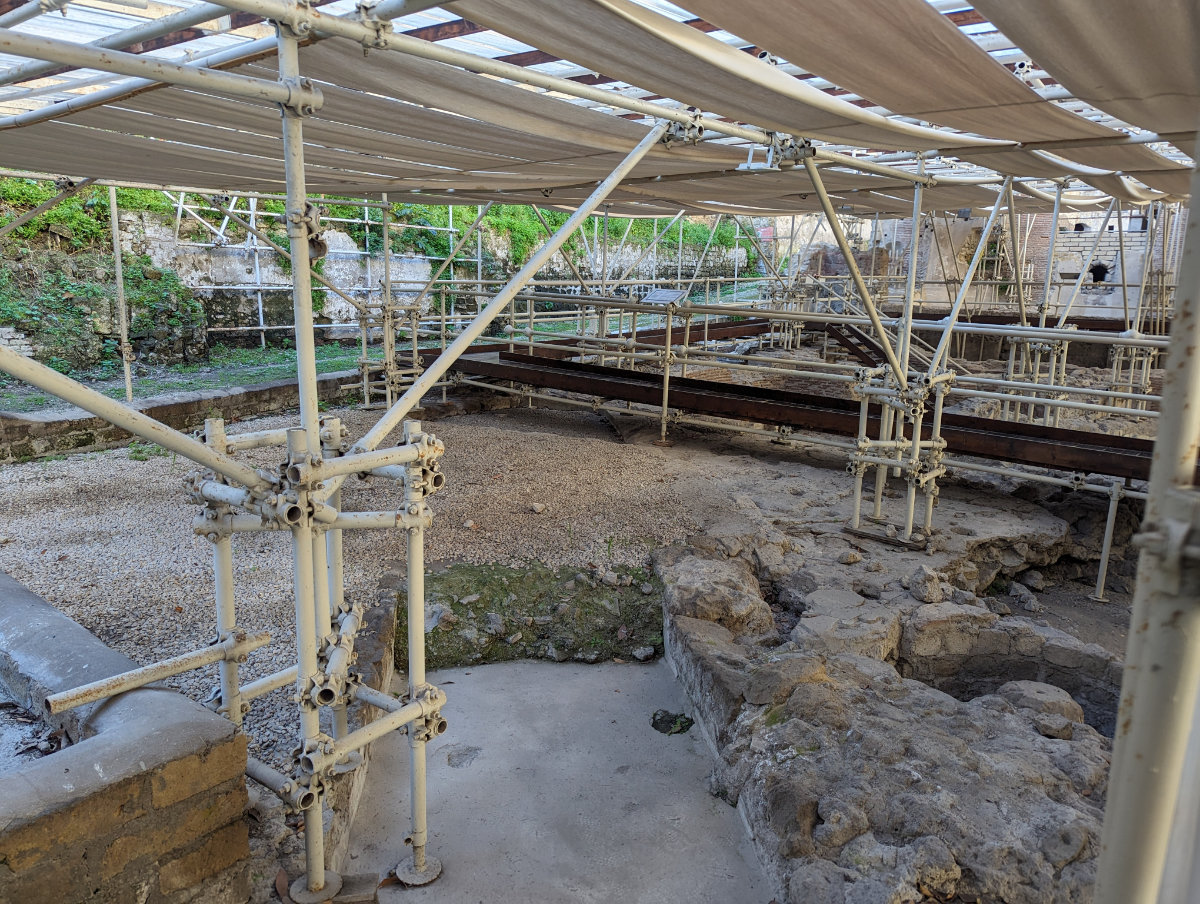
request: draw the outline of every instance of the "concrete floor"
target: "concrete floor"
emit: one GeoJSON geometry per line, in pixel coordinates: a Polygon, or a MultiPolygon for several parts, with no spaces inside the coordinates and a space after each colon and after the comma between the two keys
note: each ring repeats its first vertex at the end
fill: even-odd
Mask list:
{"type": "MultiPolygon", "coordinates": [[[[670,737],[653,730],[649,718],[655,710],[685,711],[684,696],[666,664],[586,665],[523,662],[441,671],[429,679],[447,691],[449,730],[429,746],[429,852],[444,862],[444,875],[426,888],[383,887],[379,902],[457,904],[542,904],[621,901],[630,904],[766,904],[772,897],[737,811],[704,790],[712,756],[698,729],[670,737]]],[[[408,830],[408,738],[395,733],[377,743],[363,802],[353,830],[346,873],[387,872],[407,853],[402,841],[408,830]]]]}

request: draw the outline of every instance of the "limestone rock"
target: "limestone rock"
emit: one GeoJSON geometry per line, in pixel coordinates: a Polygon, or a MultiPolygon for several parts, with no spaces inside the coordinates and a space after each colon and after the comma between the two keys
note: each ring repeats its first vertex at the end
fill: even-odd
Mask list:
{"type": "Polygon", "coordinates": [[[869,602],[855,592],[844,590],[822,589],[809,594],[807,607],[800,621],[793,629],[790,638],[802,648],[813,648],[835,653],[851,653],[883,660],[894,659],[901,637],[900,618],[901,612],[896,607],[873,601],[869,602]]]}
{"type": "Polygon", "coordinates": [[[838,560],[839,564],[846,565],[852,565],[861,562],[863,558],[861,554],[855,550],[848,550],[839,555],[838,560]]]}
{"type": "Polygon", "coordinates": [[[988,597],[984,601],[988,609],[998,615],[1004,616],[1011,615],[1011,608],[1002,600],[998,598],[988,597]]]}
{"type": "Polygon", "coordinates": [[[961,606],[946,602],[922,606],[912,611],[903,620],[900,654],[902,659],[912,661],[939,656],[945,653],[964,655],[971,651],[971,638],[978,636],[980,630],[991,626],[998,620],[998,616],[991,612],[972,606],[961,606]]]}
{"type": "Polygon", "coordinates": [[[981,606],[983,605],[979,600],[975,593],[967,590],[955,589],[951,595],[951,602],[957,605],[964,606],[981,606]]]}
{"type": "Polygon", "coordinates": [[[1044,608],[1038,601],[1036,595],[1024,585],[1015,581],[1010,586],[1009,594],[1025,611],[1036,612],[1041,612],[1044,608]]]}
{"type": "Polygon", "coordinates": [[[633,658],[640,662],[646,662],[653,658],[655,651],[654,647],[650,646],[642,646],[634,649],[632,652],[633,658]]]}
{"type": "Polygon", "coordinates": [[[886,580],[881,578],[872,578],[863,580],[856,580],[853,585],[854,591],[864,597],[870,599],[879,599],[886,588],[886,580]]]}
{"type": "Polygon", "coordinates": [[[779,604],[789,611],[795,613],[802,613],[806,607],[808,594],[816,590],[819,586],[819,581],[813,572],[805,568],[801,568],[786,575],[778,584],[777,597],[779,604]]]}
{"type": "Polygon", "coordinates": [[[1030,589],[1034,591],[1040,592],[1045,590],[1048,585],[1044,576],[1040,571],[1034,570],[1030,570],[1020,574],[1021,583],[1030,589]]]}
{"type": "Polygon", "coordinates": [[[1014,707],[1028,709],[1038,713],[1055,714],[1065,717],[1074,722],[1084,722],[1083,710],[1067,691],[1055,686],[1041,682],[1026,680],[1006,682],[996,690],[996,694],[1009,701],[1014,707]]]}
{"type": "Polygon", "coordinates": [[[720,624],[736,634],[763,634],[773,628],[773,618],[769,607],[762,597],[756,577],[748,563],[741,558],[717,560],[694,555],[681,558],[675,565],[665,566],[655,562],[665,586],[664,605],[670,615],[702,619],[720,624]]]}
{"type": "Polygon", "coordinates": [[[943,576],[922,563],[908,578],[908,589],[915,599],[925,603],[935,604],[943,602],[945,596],[942,586],[943,576]]]}
{"type": "Polygon", "coordinates": [[[763,848],[775,852],[773,864],[779,884],[790,887],[790,903],[880,904],[951,898],[1010,902],[1087,901],[1094,879],[1108,741],[1083,725],[1069,737],[1045,737],[1049,716],[981,700],[962,702],[917,682],[901,679],[888,664],[851,656],[825,656],[822,669],[809,658],[807,674],[820,680],[799,681],[773,718],[736,721],[724,744],[721,779],[739,799],[763,848]]]}

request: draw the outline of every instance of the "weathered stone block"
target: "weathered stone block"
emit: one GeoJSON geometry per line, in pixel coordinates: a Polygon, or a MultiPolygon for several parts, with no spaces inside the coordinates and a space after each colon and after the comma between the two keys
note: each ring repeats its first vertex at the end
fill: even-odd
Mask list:
{"type": "Polygon", "coordinates": [[[200,847],[174,860],[162,865],[159,874],[160,889],[164,893],[170,893],[196,885],[205,879],[215,875],[248,855],[248,829],[243,821],[225,827],[207,838],[200,847]]]}
{"type": "Polygon", "coordinates": [[[245,770],[247,741],[245,735],[233,735],[225,742],[203,751],[165,765],[151,777],[150,783],[153,806],[157,809],[166,807],[242,775],[245,770]]]}

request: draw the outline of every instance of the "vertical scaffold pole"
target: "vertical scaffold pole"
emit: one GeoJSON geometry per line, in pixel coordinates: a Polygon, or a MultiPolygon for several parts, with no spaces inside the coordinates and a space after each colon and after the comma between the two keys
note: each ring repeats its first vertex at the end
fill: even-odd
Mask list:
{"type": "Polygon", "coordinates": [[[109,185],[108,191],[111,233],[114,258],[114,271],[116,284],[119,339],[119,349],[122,360],[125,384],[126,402],[133,402],[131,367],[134,357],[129,341],[128,332],[129,326],[123,274],[123,257],[120,239],[117,194],[116,187],[109,185]]]}
{"type": "MultiPolygon", "coordinates": [[[[412,849],[411,859],[398,865],[394,873],[405,885],[418,886],[432,882],[441,874],[442,864],[427,853],[428,836],[427,819],[427,768],[426,745],[431,734],[425,723],[419,720],[407,726],[410,750],[410,792],[411,832],[408,841],[412,849]]],[[[407,633],[408,647],[407,670],[407,700],[419,700],[427,688],[425,649],[424,574],[424,527],[415,526],[408,529],[407,546],[407,633]]],[[[419,510],[422,504],[423,492],[420,486],[421,469],[419,464],[408,465],[405,486],[405,504],[408,511],[419,510]]],[[[415,441],[420,431],[420,422],[404,421],[404,436],[406,444],[415,441]]]]}
{"type": "MultiPolygon", "coordinates": [[[[301,428],[288,430],[288,454],[293,459],[321,457],[309,239],[316,227],[308,216],[301,110],[282,105],[282,125],[287,201],[287,228],[292,265],[293,307],[301,428]]],[[[296,624],[297,664],[297,695],[300,709],[301,747],[304,751],[319,743],[320,729],[318,708],[310,693],[319,674],[315,573],[325,568],[325,546],[316,542],[311,515],[306,512],[292,529],[294,564],[293,582],[296,624]]],[[[296,904],[318,904],[335,896],[341,885],[341,876],[325,867],[323,793],[318,783],[312,806],[305,810],[306,875],[294,881],[288,893],[296,904]]],[[[300,78],[297,35],[288,27],[280,24],[277,29],[279,79],[283,82],[298,83],[300,78]]],[[[307,509],[306,493],[297,501],[301,510],[307,509]]]]}
{"type": "MultiPolygon", "coordinates": [[[[1200,434],[1200,407],[1194,403],[1200,388],[1200,356],[1193,353],[1200,339],[1200,218],[1188,223],[1176,308],[1166,361],[1158,432],[1153,455],[1144,523],[1136,542],[1141,548],[1116,731],[1096,890],[1096,904],[1183,904],[1190,895],[1186,885],[1164,884],[1168,851],[1177,824],[1195,829],[1194,814],[1178,813],[1185,757],[1193,734],[1200,674],[1200,568],[1196,536],[1200,515],[1200,495],[1196,493],[1195,472],[1200,434]]],[[[1200,192],[1200,175],[1193,175],[1192,192],[1200,192]]]]}

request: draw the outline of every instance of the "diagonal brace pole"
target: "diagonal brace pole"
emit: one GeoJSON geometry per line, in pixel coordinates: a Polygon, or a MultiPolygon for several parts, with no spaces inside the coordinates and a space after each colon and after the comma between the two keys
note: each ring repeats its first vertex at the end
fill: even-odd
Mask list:
{"type": "Polygon", "coordinates": [[[475,319],[443,353],[434,361],[372,429],[358,441],[352,451],[370,451],[378,446],[484,331],[491,322],[505,310],[509,302],[533,277],[558,250],[579,225],[597,208],[648,152],[660,142],[670,123],[661,120],[625,158],[622,162],[595,190],[558,231],[493,298],[475,319]]]}
{"type": "Polygon", "coordinates": [[[10,349],[0,346],[0,370],[80,407],[101,418],[143,439],[157,444],[252,490],[267,491],[272,484],[254,469],[192,438],[169,427],[135,409],[126,406],[10,349]]]}
{"type": "MultiPolygon", "coordinates": [[[[575,276],[581,287],[586,295],[591,295],[595,293],[591,289],[573,261],[568,254],[564,253],[562,256],[575,276]]],[[[546,233],[548,237],[552,239],[554,235],[554,231],[539,209],[536,205],[530,205],[530,209],[534,212],[546,233]]],[[[584,232],[581,228],[580,233],[584,240],[586,246],[586,237],[584,232]]]]}
{"type": "Polygon", "coordinates": [[[850,273],[879,340],[880,345],[895,376],[898,387],[902,390],[907,389],[907,376],[898,359],[882,323],[878,312],[856,263],[821,176],[812,158],[804,157],[803,163],[816,190],[825,215],[841,251],[847,263],[850,273]]]}
{"type": "Polygon", "coordinates": [[[931,361],[928,373],[929,378],[934,377],[947,356],[954,328],[973,281],[974,276],[986,250],[986,246],[1003,204],[1005,195],[1012,180],[1009,175],[998,193],[970,263],[960,285],[942,334],[931,361]]]}
{"type": "MultiPolygon", "coordinates": [[[[484,219],[494,202],[490,201],[480,209],[476,218],[469,227],[461,236],[439,268],[430,278],[419,294],[411,304],[418,309],[438,279],[448,268],[467,242],[481,225],[484,219]]],[[[390,249],[385,241],[385,253],[390,253],[390,249]]]]}
{"type": "Polygon", "coordinates": [[[66,188],[57,195],[0,227],[0,237],[4,236],[27,223],[95,182],[95,178],[87,178],[66,188]]]}

